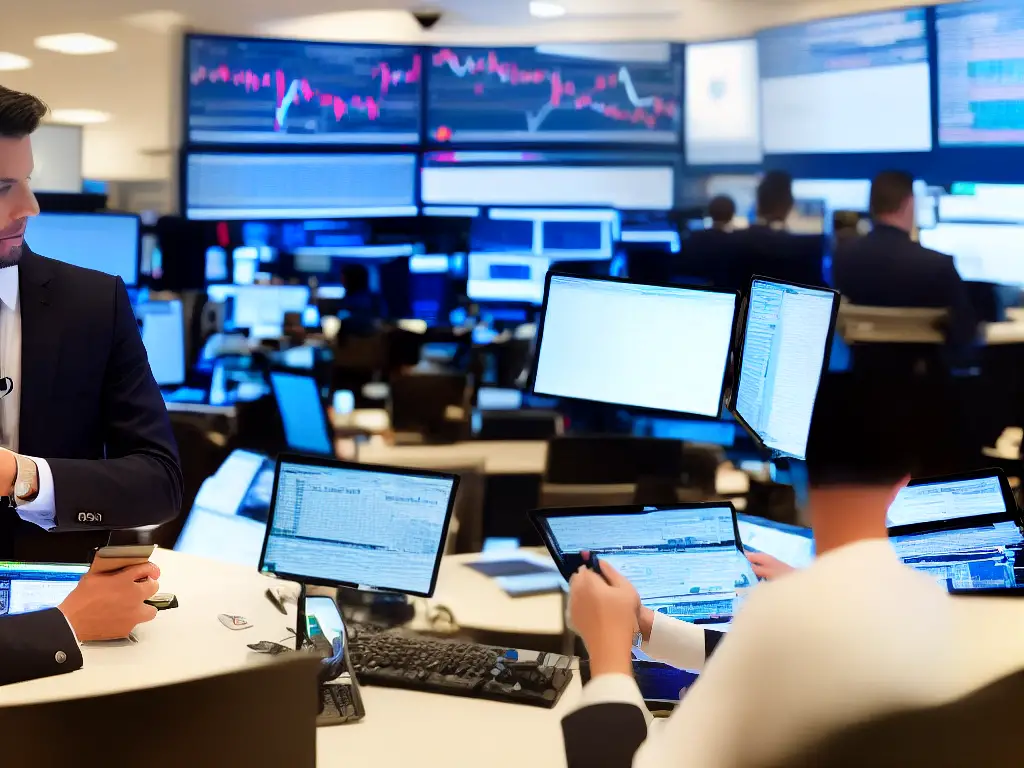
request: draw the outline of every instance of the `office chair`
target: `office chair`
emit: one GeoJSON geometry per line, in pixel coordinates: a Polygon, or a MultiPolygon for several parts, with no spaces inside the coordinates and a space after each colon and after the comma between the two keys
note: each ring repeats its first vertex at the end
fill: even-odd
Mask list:
{"type": "Polygon", "coordinates": [[[4,745],[4,768],[32,768],[57,765],[120,766],[137,764],[142,756],[147,768],[217,768],[228,765],[256,768],[311,768],[316,765],[316,724],[320,659],[308,654],[295,654],[281,660],[247,666],[231,673],[115,694],[79,697],[20,706],[0,706],[0,728],[6,734],[18,734],[4,745]],[[160,736],[154,737],[154,723],[161,724],[160,736]],[[55,739],[54,725],[60,723],[60,737],[55,739]],[[102,737],[115,727],[116,738],[102,737]]]}
{"type": "Polygon", "coordinates": [[[494,411],[478,411],[474,417],[474,438],[483,441],[545,441],[562,434],[564,423],[562,415],[552,411],[498,410],[494,411]]]}
{"type": "Polygon", "coordinates": [[[420,435],[423,442],[441,443],[458,441],[468,435],[468,377],[463,374],[422,374],[413,373],[395,376],[391,381],[389,407],[393,431],[411,436],[420,435]]]}
{"type": "Polygon", "coordinates": [[[875,768],[902,768],[906,766],[928,766],[932,768],[956,768],[984,763],[1011,765],[1020,762],[1020,748],[1016,739],[1008,736],[1018,732],[1020,706],[1024,699],[1024,671],[1020,671],[948,704],[892,714],[850,727],[827,738],[799,757],[786,759],[778,768],[860,768],[864,766],[875,768]]]}

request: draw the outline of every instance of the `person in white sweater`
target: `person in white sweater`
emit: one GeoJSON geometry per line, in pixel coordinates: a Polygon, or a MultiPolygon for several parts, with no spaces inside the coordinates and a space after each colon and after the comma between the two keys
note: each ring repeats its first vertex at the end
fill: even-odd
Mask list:
{"type": "Polygon", "coordinates": [[[808,448],[809,510],[818,556],[812,566],[760,585],[746,599],[729,632],[714,649],[705,631],[644,609],[633,586],[605,562],[601,567],[604,578],[584,568],[571,579],[570,620],[588,648],[592,677],[577,708],[562,723],[569,766],[651,768],[678,766],[738,768],[781,764],[842,728],[889,712],[941,703],[965,694],[981,682],[959,665],[961,649],[952,598],[930,578],[901,564],[888,540],[885,521],[888,507],[913,470],[915,448],[902,429],[898,404],[885,405],[884,392],[850,374],[833,378],[819,396],[808,448]],[[702,671],[670,718],[648,729],[650,719],[632,675],[631,646],[639,622],[648,655],[678,667],[702,671]]]}

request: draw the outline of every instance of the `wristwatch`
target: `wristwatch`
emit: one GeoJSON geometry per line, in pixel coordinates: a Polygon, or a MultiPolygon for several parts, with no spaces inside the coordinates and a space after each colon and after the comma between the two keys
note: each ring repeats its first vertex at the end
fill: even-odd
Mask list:
{"type": "Polygon", "coordinates": [[[632,647],[634,648],[641,649],[643,642],[643,635],[641,630],[637,629],[633,636],[632,647]]]}
{"type": "Polygon", "coordinates": [[[32,460],[19,454],[14,454],[17,466],[17,473],[9,499],[10,508],[16,508],[23,504],[29,503],[37,497],[39,490],[38,468],[32,460]]]}

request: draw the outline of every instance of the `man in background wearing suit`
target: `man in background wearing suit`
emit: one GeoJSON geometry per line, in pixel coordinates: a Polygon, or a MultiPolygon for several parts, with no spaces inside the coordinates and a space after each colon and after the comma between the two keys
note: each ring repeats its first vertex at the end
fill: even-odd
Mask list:
{"type": "Polygon", "coordinates": [[[182,479],[169,419],[150,367],[124,283],[116,277],[33,254],[23,240],[28,219],[40,211],[29,184],[34,165],[30,137],[47,111],[45,105],[35,97],[0,87],[0,373],[6,393],[0,404],[0,559],[87,561],[89,550],[106,542],[105,529],[130,528],[163,523],[180,513],[182,479]]]}
{"type": "Polygon", "coordinates": [[[78,643],[125,638],[139,624],[150,621],[156,616],[157,610],[143,602],[157,594],[160,571],[156,565],[147,563],[111,573],[87,573],[59,607],[54,609],[0,617],[0,685],[72,672],[82,667],[83,659],[78,643]]]}
{"type": "Polygon", "coordinates": [[[976,337],[977,323],[968,292],[956,269],[952,257],[925,248],[911,239],[916,213],[912,175],[897,171],[879,173],[872,183],[870,202],[873,230],[867,236],[844,242],[834,257],[833,276],[835,287],[854,304],[880,307],[945,308],[950,310],[949,341],[954,347],[967,347],[976,337]]]}

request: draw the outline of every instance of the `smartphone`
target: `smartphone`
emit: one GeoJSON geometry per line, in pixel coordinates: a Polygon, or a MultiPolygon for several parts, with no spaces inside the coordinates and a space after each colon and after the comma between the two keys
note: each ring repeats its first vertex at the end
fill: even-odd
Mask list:
{"type": "Polygon", "coordinates": [[[109,573],[133,566],[148,563],[155,549],[155,545],[129,545],[125,546],[105,546],[95,550],[89,572],[96,573],[109,573]]]}

